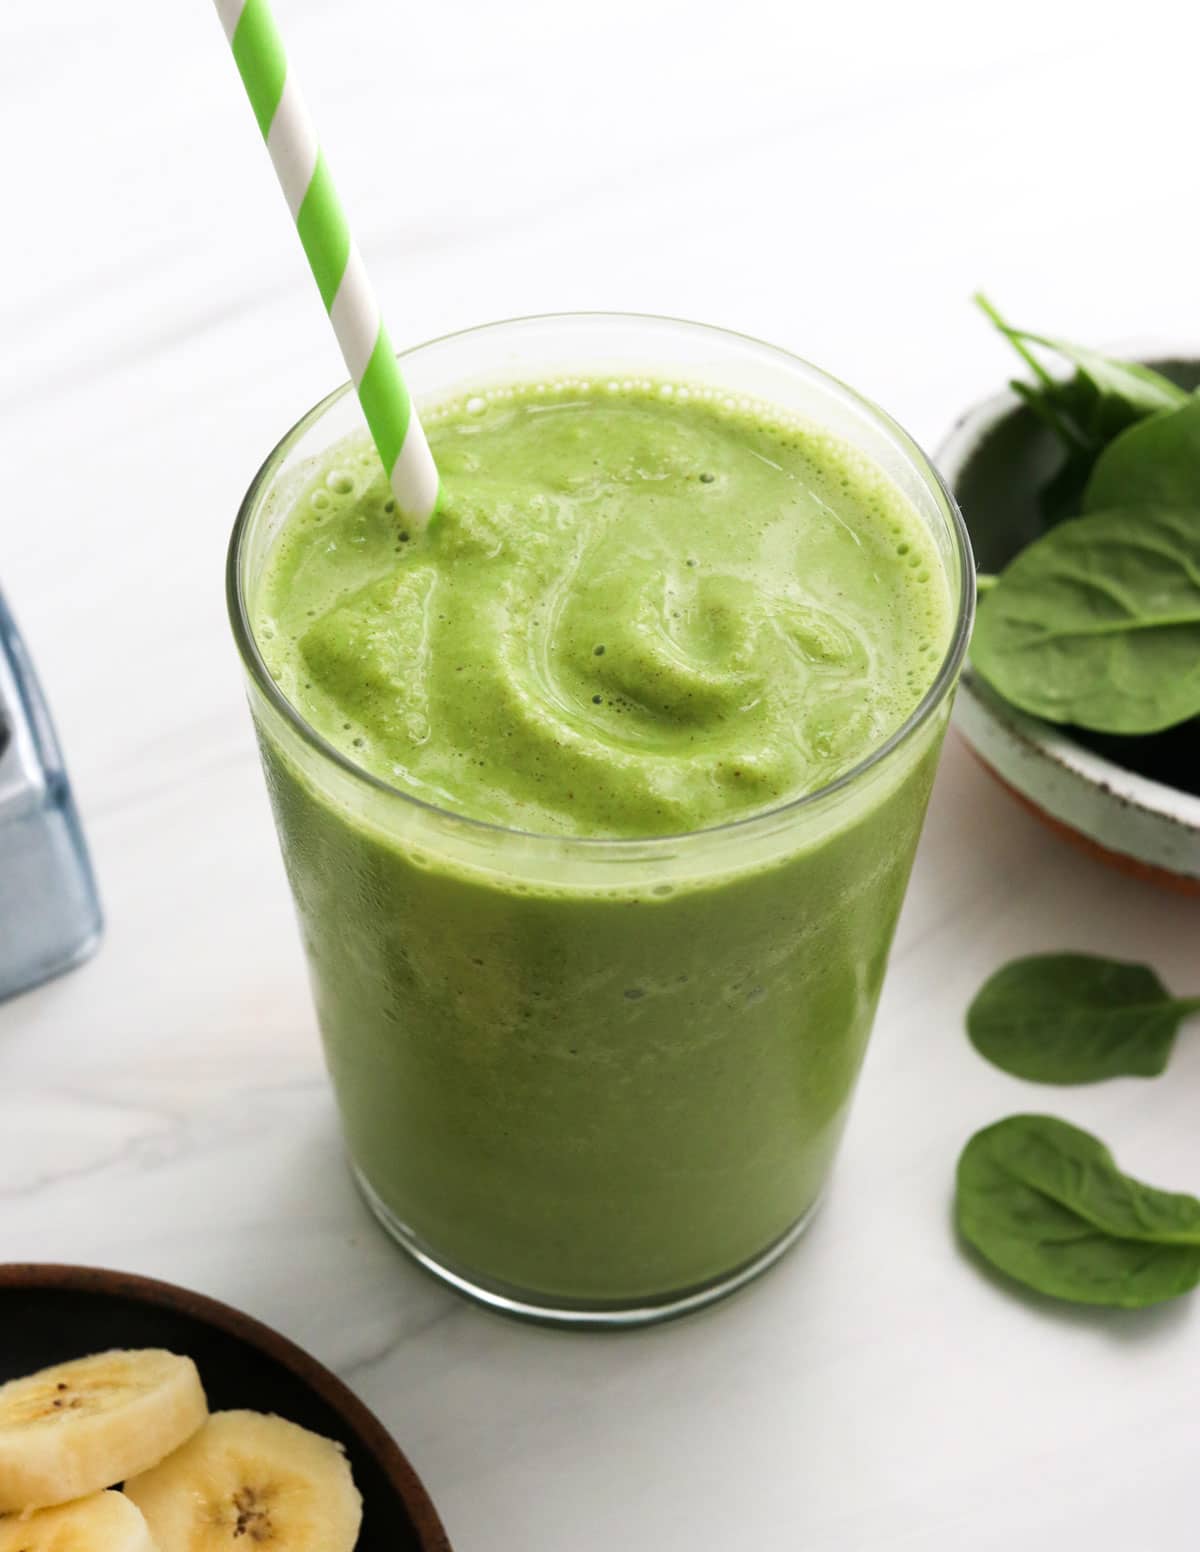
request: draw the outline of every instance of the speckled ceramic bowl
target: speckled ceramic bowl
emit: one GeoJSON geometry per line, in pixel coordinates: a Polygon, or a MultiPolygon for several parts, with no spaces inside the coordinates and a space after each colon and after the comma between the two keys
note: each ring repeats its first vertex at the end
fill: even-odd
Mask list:
{"type": "MultiPolygon", "coordinates": [[[[968,659],[956,700],[955,723],[961,735],[990,772],[1022,802],[1058,832],[1122,870],[1184,892],[1200,895],[1200,798],[1116,764],[1108,749],[1087,747],[1067,731],[1021,713],[1002,701],[972,670],[968,659]]],[[[1056,451],[1051,435],[1014,394],[1006,391],[972,409],[960,420],[941,447],[935,461],[962,508],[980,572],[997,572],[1038,533],[1037,492],[1055,465],[1056,451]]],[[[1160,356],[1150,363],[1190,389],[1200,383],[1200,356],[1166,360],[1160,356]]]]}

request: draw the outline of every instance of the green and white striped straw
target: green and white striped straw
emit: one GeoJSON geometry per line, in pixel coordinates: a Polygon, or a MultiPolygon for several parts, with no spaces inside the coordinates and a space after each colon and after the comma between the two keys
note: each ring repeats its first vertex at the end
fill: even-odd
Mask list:
{"type": "Polygon", "coordinates": [[[432,456],[400,371],[357,245],[352,239],[310,117],[266,0],[216,0],[216,7],[311,268],[401,514],[413,526],[427,523],[437,504],[439,480],[432,456]]]}

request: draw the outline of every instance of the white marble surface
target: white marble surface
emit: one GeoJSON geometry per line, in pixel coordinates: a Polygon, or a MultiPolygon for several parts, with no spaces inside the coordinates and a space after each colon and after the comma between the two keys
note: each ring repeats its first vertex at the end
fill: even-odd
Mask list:
{"type": "MultiPolygon", "coordinates": [[[[953,1160],[970,1130],[1016,1108],[1052,1108],[1110,1138],[1128,1167],[1164,1185],[1200,1187],[1200,1038],[1191,1030],[1165,1078],[1055,1094],[1013,1082],[976,1059],[960,1033],[963,1005],[986,972],[1018,950],[1068,945],[1148,956],[1181,991],[1198,987],[1197,907],[1119,879],[1054,841],[988,783],[959,745],[948,748],[842,1165],[826,1212],[797,1254],[732,1304],[667,1330],[625,1338],[572,1337],[513,1326],[460,1302],[419,1275],[375,1230],[347,1181],[221,597],[225,538],[246,481],[279,432],[340,376],[336,355],[209,6],[65,0],[0,8],[0,123],[7,189],[0,255],[1,576],[41,667],[77,783],[110,921],[104,949],[86,969],[0,1009],[0,1256],[106,1263],[193,1284],[276,1324],[342,1373],[383,1416],[428,1482],[459,1552],[685,1552],[760,1547],[775,1552],[1062,1552],[1189,1546],[1197,1535],[1197,1301],[1132,1316],[1028,1305],[960,1259],[947,1223],[953,1160]]],[[[965,300],[982,283],[1019,318],[1083,339],[1196,336],[1195,16],[1185,5],[947,4],[797,6],[789,0],[606,0],[606,4],[278,0],[279,9],[398,341],[502,315],[575,306],[667,311],[749,330],[810,356],[876,396],[929,442],[1010,364],[965,300]]]]}

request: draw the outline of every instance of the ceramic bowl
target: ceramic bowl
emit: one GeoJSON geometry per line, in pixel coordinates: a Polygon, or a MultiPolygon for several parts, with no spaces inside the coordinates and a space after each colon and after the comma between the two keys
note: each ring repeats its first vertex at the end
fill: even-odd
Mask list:
{"type": "MultiPolygon", "coordinates": [[[[1200,798],[1118,764],[1122,741],[1088,738],[1089,748],[1069,731],[1033,718],[1004,703],[972,670],[968,660],[956,699],[955,726],[985,767],[1021,802],[1062,835],[1120,869],[1177,890],[1200,895],[1200,798]]],[[[980,572],[997,572],[1039,533],[1037,493],[1057,462],[1053,436],[1010,390],[971,409],[956,425],[934,459],[962,509],[980,572]]],[[[1189,389],[1200,383],[1200,357],[1158,358],[1149,363],[1189,389]]],[[[1194,727],[1156,736],[1158,752],[1179,766],[1185,742],[1194,743],[1194,727]]]]}
{"type": "Polygon", "coordinates": [[[29,1264],[0,1264],[0,1382],[76,1357],[113,1348],[163,1347],[194,1358],[212,1409],[244,1408],[276,1413],[343,1444],[363,1500],[363,1520],[357,1552],[450,1552],[450,1545],[432,1502],[408,1461],[375,1416],[332,1373],[283,1336],[241,1312],[194,1292],[143,1277],[91,1267],[29,1264]]]}

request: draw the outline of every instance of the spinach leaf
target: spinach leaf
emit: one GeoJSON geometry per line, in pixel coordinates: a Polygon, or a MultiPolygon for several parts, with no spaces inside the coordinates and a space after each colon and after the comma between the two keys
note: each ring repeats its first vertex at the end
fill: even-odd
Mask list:
{"type": "Polygon", "coordinates": [[[1051,350],[1073,363],[1091,390],[1091,397],[1080,396],[1076,404],[1089,404],[1097,414],[1096,431],[1115,435],[1113,428],[1189,404],[1192,395],[1153,369],[1140,363],[1123,361],[1069,342],[1025,331],[1010,330],[1006,327],[1004,331],[1008,337],[1051,350]]]}
{"type": "Polygon", "coordinates": [[[1200,998],[1174,999],[1151,968],[1073,952],[1020,958],[998,970],[984,985],[967,1011],[967,1030],[972,1044],[989,1062],[1018,1077],[1049,1084],[1082,1084],[1123,1075],[1153,1077],[1165,1069],[1181,1022],[1200,1009],[1200,998]]]}
{"type": "Polygon", "coordinates": [[[1157,1190],[1120,1173],[1108,1149],[1098,1139],[1054,1117],[1018,1114],[981,1130],[965,1146],[957,1170],[956,1221],[961,1234],[988,1262],[1019,1282],[1051,1297],[1083,1303],[1138,1308],[1174,1297],[1200,1284],[1200,1200],[1157,1190]]]}
{"type": "Polygon", "coordinates": [[[1084,492],[1098,457],[1107,443],[1137,420],[1122,402],[1102,399],[1088,379],[1078,373],[1071,378],[1038,389],[1014,379],[1009,386],[1043,422],[1047,424],[1063,444],[1063,457],[1056,471],[1038,491],[1038,510],[1046,529],[1081,512],[1084,492]]]}
{"type": "Polygon", "coordinates": [[[976,294],[975,301],[1033,371],[1034,383],[1013,380],[1010,387],[1057,436],[1065,452],[1061,466],[1041,492],[1042,515],[1048,525],[1079,513],[1084,490],[1095,462],[1107,445],[1129,427],[1150,416],[1188,404],[1190,396],[1164,376],[1141,364],[1124,362],[1075,344],[1011,327],[984,296],[976,294]],[[1056,378],[1043,365],[1031,348],[1035,345],[1061,356],[1077,368],[1070,378],[1056,378]]]}
{"type": "Polygon", "coordinates": [[[980,602],[971,657],[981,675],[1010,703],[1044,719],[1108,733],[1139,734],[1163,730],[1200,713],[1200,504],[1187,509],[1118,508],[1062,523],[1017,555],[980,602]]]}
{"type": "Polygon", "coordinates": [[[1082,497],[1085,513],[1116,507],[1200,507],[1200,398],[1191,397],[1183,407],[1135,424],[1118,437],[1099,456],[1082,497]]]}

